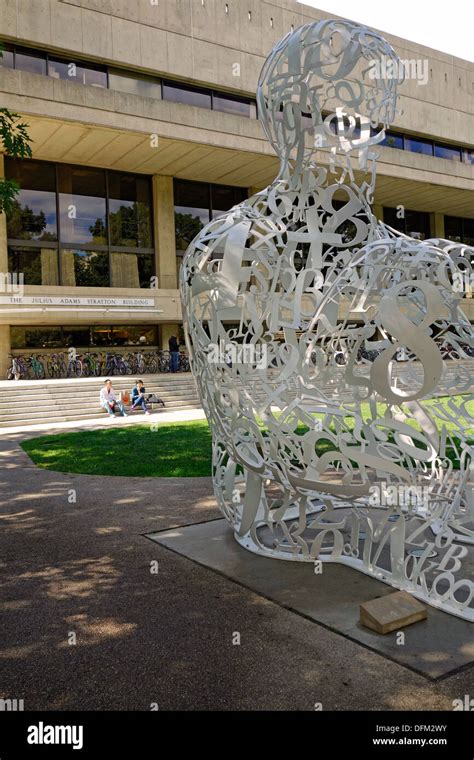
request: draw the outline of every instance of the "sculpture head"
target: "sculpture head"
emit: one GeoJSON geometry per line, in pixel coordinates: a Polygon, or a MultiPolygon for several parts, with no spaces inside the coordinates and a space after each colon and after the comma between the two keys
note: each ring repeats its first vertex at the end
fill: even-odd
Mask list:
{"type": "Polygon", "coordinates": [[[274,48],[262,68],[257,91],[259,117],[268,138],[281,160],[283,171],[288,167],[298,172],[311,164],[316,150],[331,148],[346,155],[356,149],[361,150],[382,140],[385,130],[395,118],[397,99],[397,87],[404,79],[399,59],[390,45],[381,35],[361,25],[343,20],[325,20],[305,25],[288,34],[274,48]]]}

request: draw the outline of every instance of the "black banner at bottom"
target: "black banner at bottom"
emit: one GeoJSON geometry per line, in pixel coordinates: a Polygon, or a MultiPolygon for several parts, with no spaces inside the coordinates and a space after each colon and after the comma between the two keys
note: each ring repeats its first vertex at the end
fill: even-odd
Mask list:
{"type": "MultiPolygon", "coordinates": [[[[229,728],[228,741],[234,735],[237,741],[244,723],[251,723],[252,739],[243,743],[254,752],[259,743],[267,752],[278,747],[279,755],[284,748],[296,753],[328,749],[334,752],[360,752],[374,758],[396,757],[403,752],[405,757],[436,758],[453,757],[457,760],[470,760],[474,757],[473,744],[473,717],[470,711],[436,712],[274,712],[158,712],[0,712],[0,760],[19,760],[25,757],[90,758],[103,753],[108,757],[148,757],[169,752],[169,741],[173,742],[180,753],[188,747],[195,752],[202,742],[206,750],[220,747],[219,754],[227,753],[226,744],[222,745],[221,729],[229,728]]],[[[227,748],[235,751],[237,747],[232,740],[227,748]]]]}

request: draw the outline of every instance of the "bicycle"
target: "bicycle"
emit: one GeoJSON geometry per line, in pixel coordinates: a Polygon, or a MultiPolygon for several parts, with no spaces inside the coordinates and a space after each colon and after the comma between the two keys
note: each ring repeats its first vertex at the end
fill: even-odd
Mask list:
{"type": "Polygon", "coordinates": [[[28,373],[30,376],[30,369],[33,376],[33,379],[40,379],[40,380],[45,378],[45,370],[44,366],[42,362],[36,355],[32,354],[30,358],[27,360],[28,366],[28,373]]]}
{"type": "Polygon", "coordinates": [[[188,356],[183,352],[181,352],[180,355],[179,362],[178,371],[183,372],[190,372],[190,364],[188,356]]]}
{"type": "Polygon", "coordinates": [[[48,360],[47,365],[48,373],[49,377],[54,378],[62,378],[67,376],[67,370],[63,354],[51,354],[48,360]]]}
{"type": "Polygon", "coordinates": [[[171,368],[171,359],[170,352],[165,350],[161,350],[158,355],[158,372],[170,372],[171,368]]]}
{"type": "Polygon", "coordinates": [[[12,362],[7,371],[7,380],[16,380],[25,379],[27,376],[27,367],[22,357],[16,357],[12,355],[8,355],[12,362]]]}
{"type": "Polygon", "coordinates": [[[73,377],[82,377],[83,367],[82,362],[78,356],[73,359],[69,359],[66,372],[68,378],[73,377]]]}

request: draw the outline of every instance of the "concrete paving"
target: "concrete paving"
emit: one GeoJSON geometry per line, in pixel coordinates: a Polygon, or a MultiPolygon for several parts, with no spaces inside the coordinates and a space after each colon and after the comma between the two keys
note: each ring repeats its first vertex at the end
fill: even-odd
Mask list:
{"type": "Polygon", "coordinates": [[[162,710],[314,710],[320,703],[324,710],[370,709],[452,710],[452,701],[474,693],[473,669],[467,666],[437,682],[299,614],[149,539],[145,535],[219,519],[209,479],[144,479],[74,475],[38,470],[18,445],[27,434],[2,434],[0,441],[0,559],[3,607],[0,647],[0,698],[24,698],[26,709],[148,710],[153,702],[162,710]]]}
{"type": "Polygon", "coordinates": [[[168,548],[220,573],[240,584],[281,605],[352,639],[397,662],[434,679],[447,675],[474,662],[473,624],[428,606],[428,619],[404,629],[404,644],[397,644],[397,631],[383,636],[359,625],[359,608],[362,603],[394,592],[391,587],[367,575],[342,565],[325,563],[322,574],[315,574],[312,563],[287,562],[256,556],[238,545],[226,520],[217,521],[151,534],[149,538],[168,548]]]}

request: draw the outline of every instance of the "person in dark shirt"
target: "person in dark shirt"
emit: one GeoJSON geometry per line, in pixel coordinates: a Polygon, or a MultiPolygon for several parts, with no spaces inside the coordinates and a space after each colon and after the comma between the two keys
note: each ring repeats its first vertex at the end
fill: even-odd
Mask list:
{"type": "Polygon", "coordinates": [[[137,380],[135,386],[132,391],[132,404],[129,410],[133,410],[140,405],[146,414],[150,414],[149,410],[147,409],[145,397],[145,389],[144,384],[142,380],[137,380]]]}
{"type": "Polygon", "coordinates": [[[169,348],[171,360],[170,365],[171,372],[177,372],[179,365],[179,345],[176,336],[172,335],[169,340],[169,348]]]}

